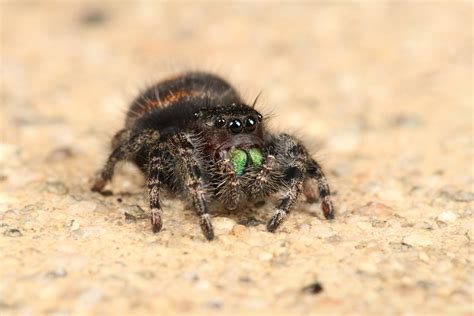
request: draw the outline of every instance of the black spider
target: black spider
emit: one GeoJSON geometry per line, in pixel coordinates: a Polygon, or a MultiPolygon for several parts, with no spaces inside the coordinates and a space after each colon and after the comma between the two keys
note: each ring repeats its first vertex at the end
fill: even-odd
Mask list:
{"type": "Polygon", "coordinates": [[[164,189],[190,198],[197,214],[200,218],[200,225],[207,240],[215,238],[207,204],[216,201],[229,209],[237,208],[240,201],[258,199],[279,194],[279,201],[275,211],[267,226],[268,231],[274,232],[290,211],[302,191],[310,200],[315,196],[309,179],[315,178],[325,218],[332,219],[334,215],[329,186],[321,168],[298,140],[287,134],[272,134],[265,128],[265,118],[251,106],[244,103],[236,91],[224,80],[214,75],[200,72],[192,72],[160,82],[137,97],[132,104],[127,116],[125,127],[114,136],[112,143],[113,150],[91,190],[101,192],[112,178],[116,163],[122,160],[131,160],[146,174],[150,203],[152,228],[155,233],[162,229],[162,209],[160,203],[160,190],[164,189]]]}

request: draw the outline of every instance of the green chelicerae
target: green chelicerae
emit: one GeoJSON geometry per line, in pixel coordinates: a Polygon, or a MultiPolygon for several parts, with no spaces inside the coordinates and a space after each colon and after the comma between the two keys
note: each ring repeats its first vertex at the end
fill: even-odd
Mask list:
{"type": "Polygon", "coordinates": [[[247,164],[247,155],[245,151],[240,149],[234,148],[232,149],[231,149],[229,153],[231,162],[233,166],[234,171],[235,171],[237,176],[239,176],[243,175],[245,168],[247,164]]]}
{"type": "Polygon", "coordinates": [[[263,157],[259,149],[253,148],[248,150],[247,152],[241,149],[232,148],[229,153],[231,162],[234,170],[237,176],[243,176],[246,166],[250,164],[256,169],[262,166],[263,161],[263,157]],[[250,163],[248,160],[250,157],[250,163]]]}
{"type": "Polygon", "coordinates": [[[262,154],[260,150],[255,148],[253,148],[248,151],[248,152],[252,161],[252,166],[255,168],[259,168],[261,167],[263,162],[263,158],[262,154]]]}

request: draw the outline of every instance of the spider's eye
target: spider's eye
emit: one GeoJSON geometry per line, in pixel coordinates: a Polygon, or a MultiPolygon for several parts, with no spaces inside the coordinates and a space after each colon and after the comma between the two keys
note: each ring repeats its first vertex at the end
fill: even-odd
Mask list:
{"type": "Polygon", "coordinates": [[[261,122],[263,118],[261,114],[258,114],[257,117],[258,122],[261,122]]]}
{"type": "Polygon", "coordinates": [[[218,118],[215,123],[215,126],[219,128],[221,128],[225,126],[226,122],[226,120],[222,118],[218,118]]]}
{"type": "Polygon", "coordinates": [[[241,121],[237,119],[233,119],[229,124],[229,128],[232,133],[236,134],[241,132],[243,128],[243,125],[241,121]]]}
{"type": "Polygon", "coordinates": [[[256,126],[256,122],[254,118],[252,117],[248,117],[245,121],[245,128],[247,131],[251,131],[255,130],[256,126]]]}

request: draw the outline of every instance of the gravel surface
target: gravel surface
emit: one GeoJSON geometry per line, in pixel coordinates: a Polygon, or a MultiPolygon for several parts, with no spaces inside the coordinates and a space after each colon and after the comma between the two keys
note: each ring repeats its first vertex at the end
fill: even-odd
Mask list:
{"type": "Polygon", "coordinates": [[[474,209],[472,67],[472,4],[468,1],[408,3],[345,2],[333,5],[299,4],[204,3],[160,4],[152,1],[99,3],[76,1],[68,4],[50,1],[37,2],[2,1],[1,6],[0,221],[0,315],[165,314],[185,313],[218,315],[261,314],[286,315],[339,314],[470,315],[473,311],[473,215],[474,209]],[[324,221],[318,205],[301,202],[276,234],[265,232],[265,223],[272,211],[271,201],[260,207],[251,205],[234,213],[216,212],[213,217],[217,239],[207,243],[189,206],[179,199],[165,198],[164,230],[156,236],[150,230],[142,177],[132,165],[123,165],[110,187],[114,194],[105,198],[89,191],[92,178],[107,156],[109,139],[123,123],[126,107],[138,91],[161,77],[186,69],[212,70],[230,79],[250,101],[262,90],[259,106],[264,113],[271,113],[273,130],[294,132],[304,140],[324,167],[333,188],[338,214],[333,222],[324,221]]]}

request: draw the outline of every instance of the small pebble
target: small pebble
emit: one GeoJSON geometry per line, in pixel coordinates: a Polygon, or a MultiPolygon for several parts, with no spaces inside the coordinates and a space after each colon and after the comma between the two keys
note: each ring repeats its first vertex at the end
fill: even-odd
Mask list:
{"type": "Polygon", "coordinates": [[[238,224],[237,224],[233,226],[231,232],[232,235],[239,236],[247,230],[247,229],[244,225],[238,224]]]}
{"type": "Polygon", "coordinates": [[[442,190],[440,193],[441,196],[454,201],[459,202],[470,202],[474,200],[474,192],[462,191],[461,191],[442,190]]]}
{"type": "Polygon", "coordinates": [[[369,222],[362,221],[362,222],[357,223],[357,227],[363,231],[370,230],[372,229],[372,224],[369,222]]]}
{"type": "Polygon", "coordinates": [[[268,261],[272,259],[273,257],[273,255],[271,253],[267,252],[262,252],[258,254],[258,256],[259,260],[264,261],[268,261]]]}
{"type": "Polygon", "coordinates": [[[237,223],[245,226],[248,227],[254,227],[259,225],[263,223],[264,222],[260,221],[253,217],[250,217],[248,218],[240,221],[237,223]]]}
{"type": "Polygon", "coordinates": [[[81,24],[90,26],[91,25],[98,25],[103,23],[107,18],[105,11],[100,8],[88,8],[80,15],[79,20],[81,24]]]}
{"type": "Polygon", "coordinates": [[[386,217],[391,216],[395,212],[393,208],[384,204],[378,202],[372,201],[363,206],[353,211],[355,212],[353,213],[357,214],[369,216],[373,216],[386,217]]]}
{"type": "Polygon", "coordinates": [[[47,273],[46,276],[53,279],[60,278],[67,276],[67,273],[65,269],[61,267],[59,268],[57,268],[47,273]]]}
{"type": "Polygon", "coordinates": [[[414,232],[404,237],[402,243],[406,245],[415,246],[419,246],[424,247],[429,246],[433,244],[432,240],[432,236],[430,233],[423,231],[419,231],[421,232],[414,232]]]}
{"type": "Polygon", "coordinates": [[[137,220],[141,219],[145,219],[149,217],[146,211],[138,205],[128,205],[126,204],[121,207],[121,211],[123,212],[125,219],[128,222],[134,222],[137,220]]]}
{"type": "Polygon", "coordinates": [[[69,230],[72,232],[77,230],[81,227],[80,226],[79,222],[73,219],[73,221],[72,219],[69,225],[69,230]]]}
{"type": "Polygon", "coordinates": [[[13,229],[8,229],[5,231],[4,231],[3,235],[7,237],[19,237],[23,236],[20,230],[19,229],[11,228],[13,229]]]}
{"type": "Polygon", "coordinates": [[[325,240],[330,243],[339,243],[343,240],[341,236],[337,235],[333,235],[331,236],[326,238],[325,240]]]}
{"type": "Polygon", "coordinates": [[[222,229],[220,230],[230,231],[233,227],[235,224],[234,220],[231,219],[226,217],[215,217],[213,220],[213,224],[216,229],[222,229]]]}
{"type": "Polygon", "coordinates": [[[323,225],[312,225],[314,226],[315,236],[322,239],[332,237],[330,236],[334,235],[334,232],[332,228],[326,225],[322,224],[323,225]]]}
{"type": "Polygon", "coordinates": [[[63,147],[59,147],[50,152],[46,158],[47,163],[48,162],[54,162],[61,161],[66,159],[71,158],[74,156],[73,150],[69,147],[65,146],[63,147]]]}
{"type": "Polygon", "coordinates": [[[394,127],[411,127],[409,128],[417,127],[420,125],[420,121],[418,117],[413,115],[407,114],[401,114],[394,117],[390,120],[390,125],[394,127]]]}
{"type": "Polygon", "coordinates": [[[305,293],[312,294],[317,294],[322,292],[323,290],[323,289],[322,285],[318,282],[315,282],[303,287],[302,291],[305,293]]]}
{"type": "Polygon", "coordinates": [[[212,299],[206,303],[210,308],[217,309],[221,309],[223,307],[223,303],[222,300],[218,299],[212,299]]]}
{"type": "Polygon", "coordinates": [[[419,258],[424,262],[429,263],[430,259],[428,255],[424,252],[420,252],[419,254],[419,258]]]}
{"type": "Polygon", "coordinates": [[[58,195],[66,195],[69,191],[65,184],[63,182],[57,181],[47,181],[44,188],[47,192],[58,195]]]}
{"type": "Polygon", "coordinates": [[[89,309],[102,299],[104,295],[101,289],[97,288],[89,288],[91,289],[87,289],[81,293],[78,297],[75,302],[75,307],[78,309],[89,309]]]}
{"type": "Polygon", "coordinates": [[[455,222],[458,218],[458,215],[455,213],[451,211],[445,211],[443,212],[437,216],[436,220],[440,222],[447,223],[451,223],[455,222]]]}

